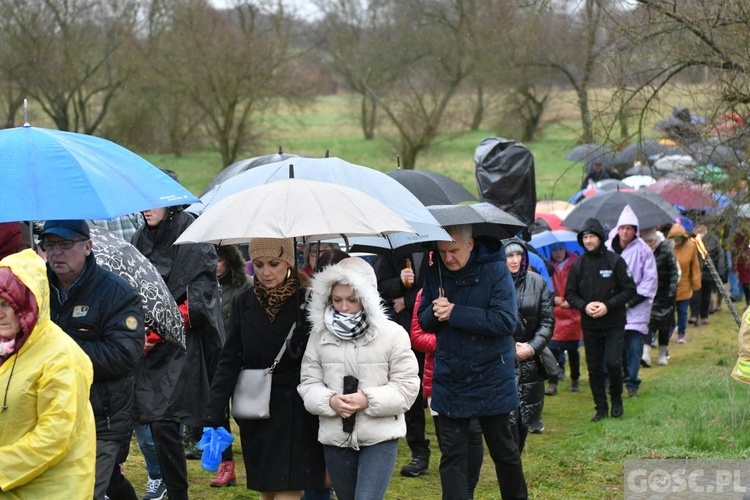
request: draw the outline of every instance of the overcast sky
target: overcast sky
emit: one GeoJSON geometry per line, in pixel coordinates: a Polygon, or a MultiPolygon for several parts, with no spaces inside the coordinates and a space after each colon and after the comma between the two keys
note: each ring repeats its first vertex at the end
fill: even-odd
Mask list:
{"type": "MultiPolygon", "coordinates": [[[[312,2],[305,0],[282,0],[282,3],[287,7],[294,10],[299,16],[312,16],[314,17],[319,15],[319,11],[312,2]]],[[[219,8],[225,8],[229,6],[233,6],[235,4],[235,0],[208,0],[211,4],[219,8]]]]}

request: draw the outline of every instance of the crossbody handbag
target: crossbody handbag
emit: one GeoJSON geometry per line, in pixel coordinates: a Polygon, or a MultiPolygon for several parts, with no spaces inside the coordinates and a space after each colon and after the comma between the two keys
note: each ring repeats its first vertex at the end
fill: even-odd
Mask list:
{"type": "Polygon", "coordinates": [[[561,369],[555,356],[549,348],[545,347],[541,353],[537,354],[537,361],[540,374],[545,381],[553,378],[556,379],[560,376],[561,369]]]}
{"type": "Polygon", "coordinates": [[[287,344],[293,334],[296,325],[296,321],[292,326],[278,354],[269,368],[261,369],[242,369],[237,380],[232,400],[232,417],[243,419],[266,419],[270,417],[270,400],[272,384],[273,372],[280,361],[286,349],[287,344]]]}

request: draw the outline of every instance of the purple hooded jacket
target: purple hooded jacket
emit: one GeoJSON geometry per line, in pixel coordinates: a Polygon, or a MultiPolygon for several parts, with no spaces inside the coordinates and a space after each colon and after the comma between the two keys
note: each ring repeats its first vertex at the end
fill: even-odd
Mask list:
{"type": "Polygon", "coordinates": [[[637,217],[629,205],[626,205],[619,218],[616,227],[611,231],[606,245],[608,249],[619,253],[626,262],[635,282],[637,289],[637,296],[628,303],[626,315],[627,321],[625,329],[637,331],[645,335],[649,332],[648,328],[652,305],[658,286],[658,277],[655,258],[651,249],[640,236],[640,225],[637,217]],[[618,229],[624,225],[630,225],[636,228],[635,238],[623,250],[619,242],[618,229]]]}

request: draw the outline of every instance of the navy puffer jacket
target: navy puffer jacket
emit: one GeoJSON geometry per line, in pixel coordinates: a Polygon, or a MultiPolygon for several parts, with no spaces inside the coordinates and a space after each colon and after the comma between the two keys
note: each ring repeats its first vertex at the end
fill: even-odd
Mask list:
{"type": "Polygon", "coordinates": [[[509,414],[518,408],[518,395],[514,371],[515,351],[513,336],[517,321],[517,301],[515,288],[506,264],[505,254],[498,240],[477,237],[470,259],[463,268],[455,272],[448,271],[437,256],[428,266],[419,309],[419,322],[423,330],[437,333],[437,341],[433,379],[432,408],[441,415],[455,418],[509,414]],[[447,322],[438,322],[434,315],[431,303],[439,296],[441,277],[446,298],[455,305],[447,322]]]}
{"type": "Polygon", "coordinates": [[[94,371],[94,380],[91,388],[90,397],[96,422],[97,440],[118,441],[131,438],[134,423],[131,413],[134,395],[134,373],[141,359],[144,340],[144,313],[140,297],[134,288],[122,278],[98,266],[92,251],[86,259],[86,265],[79,280],[68,290],[69,295],[63,303],[57,277],[51,269],[47,270],[51,291],[50,297],[51,317],[81,348],[90,357],[94,371]]]}

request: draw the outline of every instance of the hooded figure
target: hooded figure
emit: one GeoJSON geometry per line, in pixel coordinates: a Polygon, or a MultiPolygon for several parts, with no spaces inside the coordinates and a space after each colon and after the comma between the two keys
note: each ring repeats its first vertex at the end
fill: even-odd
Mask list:
{"type": "Polygon", "coordinates": [[[512,238],[503,242],[508,264],[517,293],[519,318],[514,336],[516,344],[516,355],[519,362],[517,366],[520,418],[518,422],[520,441],[519,450],[523,451],[530,424],[540,420],[544,402],[544,385],[539,366],[541,353],[550,341],[555,325],[553,296],[543,278],[535,272],[529,270],[528,259],[528,251],[524,243],[519,238],[512,238]],[[512,262],[513,255],[520,254],[520,263],[512,262]]]}
{"type": "Polygon", "coordinates": [[[298,390],[308,412],[319,416],[318,440],[324,445],[326,464],[338,498],[349,499],[364,497],[383,498],[387,490],[395,463],[398,439],[406,435],[405,413],[413,404],[420,387],[417,361],[410,344],[409,336],[402,326],[388,319],[377,288],[377,279],[373,268],[361,258],[347,258],[314,274],[311,285],[312,292],[308,305],[308,314],[312,327],[302,364],[298,390]],[[367,467],[373,459],[381,462],[377,468],[367,467]]]}
{"type": "Polygon", "coordinates": [[[581,320],[590,385],[595,405],[596,414],[591,421],[597,422],[607,417],[609,408],[605,388],[605,376],[609,379],[612,418],[620,418],[624,412],[622,400],[622,354],[627,304],[636,296],[636,286],[625,260],[614,252],[607,251],[604,241],[604,231],[600,222],[595,219],[587,219],[577,239],[586,252],[572,264],[566,285],[565,297],[571,306],[581,311],[581,320]],[[606,365],[607,374],[603,373],[606,365]]]}
{"type": "Polygon", "coordinates": [[[652,303],[658,287],[658,280],[656,263],[652,250],[644,240],[640,238],[639,221],[629,205],[626,204],[618,220],[617,225],[613,230],[607,243],[608,248],[621,256],[626,262],[636,285],[637,292],[634,298],[627,303],[625,333],[623,356],[623,364],[627,373],[625,380],[629,396],[636,396],[641,382],[638,376],[646,336],[649,332],[649,326],[652,303]]]}
{"type": "Polygon", "coordinates": [[[419,390],[418,369],[416,359],[411,349],[408,333],[398,324],[388,319],[377,288],[377,280],[373,268],[360,258],[347,258],[337,264],[329,266],[315,275],[311,283],[312,294],[308,306],[308,316],[312,326],[310,337],[302,364],[301,381],[298,390],[309,412],[320,416],[319,441],[325,445],[339,446],[343,443],[354,449],[405,436],[406,428],[403,414],[409,409],[419,390]],[[336,283],[350,286],[361,305],[366,326],[361,334],[346,340],[332,331],[328,316],[332,313],[331,292],[336,283]],[[343,393],[343,382],[346,375],[356,376],[360,387],[368,397],[368,408],[358,412],[353,433],[343,432],[341,420],[329,403],[331,396],[343,393]]]}
{"type": "Polygon", "coordinates": [[[680,224],[674,224],[668,234],[668,238],[674,241],[674,252],[680,271],[676,296],[678,343],[684,343],[687,324],[689,303],[694,291],[700,290],[702,286],[700,264],[696,245],[690,238],[684,227],[680,224]]]}
{"type": "MultiPolygon", "coordinates": [[[[0,386],[4,395],[0,423],[0,496],[10,499],[41,498],[91,498],[94,490],[94,472],[96,457],[96,429],[88,393],[94,376],[91,360],[70,337],[50,319],[49,285],[43,260],[29,249],[0,260],[0,296],[11,308],[20,322],[20,331],[11,347],[4,341],[4,354],[0,354],[0,386]]],[[[9,317],[6,312],[0,319],[0,324],[9,317]]]]}
{"type": "Polygon", "coordinates": [[[619,254],[626,262],[635,282],[637,290],[636,296],[628,302],[626,315],[627,321],[625,329],[639,332],[644,335],[648,335],[648,330],[651,308],[658,286],[656,263],[653,252],[646,242],[640,236],[640,225],[637,217],[629,205],[625,205],[616,226],[610,234],[610,238],[606,244],[609,249],[619,254]],[[625,244],[619,232],[623,226],[633,226],[635,234],[633,238],[625,244]]]}

